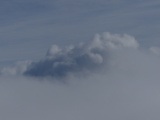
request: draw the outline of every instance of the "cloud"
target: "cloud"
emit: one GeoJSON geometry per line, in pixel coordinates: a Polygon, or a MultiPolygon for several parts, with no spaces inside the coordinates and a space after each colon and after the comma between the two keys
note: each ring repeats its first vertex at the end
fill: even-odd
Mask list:
{"type": "Polygon", "coordinates": [[[49,76],[57,78],[62,78],[71,75],[89,73],[98,70],[106,65],[110,58],[109,56],[110,52],[115,50],[119,50],[123,48],[136,49],[139,45],[135,38],[131,36],[126,34],[122,35],[116,34],[111,34],[108,32],[106,32],[101,35],[100,34],[96,34],[93,40],[89,43],[82,43],[76,46],[71,46],[67,47],[64,49],[59,48],[57,45],[53,45],[48,51],[44,59],[37,62],[32,62],[28,67],[24,74],[25,75],[37,77],[45,77],[49,76]]]}
{"type": "Polygon", "coordinates": [[[108,119],[117,120],[127,120],[131,118],[137,120],[155,120],[160,118],[159,112],[160,104],[159,105],[160,97],[159,93],[160,89],[159,85],[160,83],[159,79],[160,77],[159,70],[160,72],[160,58],[156,56],[149,54],[139,50],[128,49],[118,50],[113,53],[112,62],[116,63],[109,69],[107,68],[104,69],[104,74],[94,73],[88,78],[82,78],[74,77],[66,80],[69,80],[69,84],[64,84],[60,82],[40,81],[34,79],[38,78],[34,78],[21,76],[0,76],[1,83],[0,86],[1,90],[0,93],[1,99],[0,103],[1,107],[0,108],[0,119],[25,120],[38,120],[42,119],[53,120],[53,118],[57,120],[77,120],[88,120],[99,119],[104,120],[108,119]]]}
{"type": "Polygon", "coordinates": [[[158,55],[160,55],[160,48],[158,47],[152,46],[151,48],[150,46],[150,51],[155,54],[158,55]]]}
{"type": "Polygon", "coordinates": [[[0,87],[1,89],[0,94],[1,98],[0,105],[0,119],[25,120],[38,120],[42,119],[53,120],[53,118],[57,120],[74,120],[78,119],[88,120],[99,119],[104,120],[108,119],[121,120],[127,120],[131,118],[138,120],[155,120],[160,118],[159,112],[160,106],[159,102],[160,100],[159,88],[160,80],[159,82],[160,74],[159,75],[160,67],[160,57],[152,54],[151,52],[142,48],[138,49],[139,45],[133,36],[125,35],[113,34],[108,33],[96,34],[93,40],[86,44],[82,43],[76,46],[70,46],[64,49],[60,48],[56,45],[54,45],[48,50],[44,59],[37,62],[18,62],[12,68],[4,68],[0,78],[1,82],[0,87]],[[53,78],[55,73],[50,75],[51,77],[42,76],[46,80],[40,81],[39,76],[29,77],[21,76],[24,72],[28,71],[36,67],[37,71],[41,67],[45,69],[44,71],[48,72],[48,68],[52,71],[58,71],[56,67],[65,68],[62,72],[66,74],[69,72],[72,74],[80,74],[87,71],[91,71],[90,77],[83,77],[71,76],[68,78],[63,78],[69,82],[65,83],[54,81],[53,83],[53,78]],[[81,58],[72,68],[70,61],[76,61],[77,58],[81,58]],[[55,64],[55,68],[49,66],[55,64]],[[84,60],[85,64],[80,60],[84,60]],[[13,76],[9,76],[10,72],[13,76]],[[47,65],[47,67],[43,66],[47,65]]]}
{"type": "Polygon", "coordinates": [[[65,1],[65,0],[56,1],[50,0],[43,1],[33,0],[23,1],[25,0],[10,0],[6,1],[1,2],[1,16],[2,16],[0,32],[1,32],[1,43],[0,52],[2,61],[10,61],[30,59],[38,60],[42,56],[45,54],[46,48],[53,44],[57,44],[61,46],[73,44],[76,44],[80,41],[84,41],[90,39],[94,33],[100,33],[104,31],[109,31],[113,33],[126,33],[133,36],[138,40],[140,40],[141,44],[145,47],[159,45],[158,40],[160,36],[159,32],[159,19],[156,18],[159,17],[159,6],[158,8],[159,1],[155,0],[151,1],[147,0],[138,1],[118,0],[107,0],[107,2],[103,0],[83,0],[79,1],[69,0],[65,1]],[[7,54],[2,54],[4,50],[7,54]],[[151,20],[146,18],[154,18],[151,20]],[[149,41],[152,40],[152,42],[149,41]]]}
{"type": "Polygon", "coordinates": [[[8,75],[10,76],[11,75],[22,75],[24,71],[25,72],[26,71],[29,64],[31,64],[31,61],[20,61],[16,62],[12,67],[4,67],[1,71],[1,75],[9,76],[8,75]]]}

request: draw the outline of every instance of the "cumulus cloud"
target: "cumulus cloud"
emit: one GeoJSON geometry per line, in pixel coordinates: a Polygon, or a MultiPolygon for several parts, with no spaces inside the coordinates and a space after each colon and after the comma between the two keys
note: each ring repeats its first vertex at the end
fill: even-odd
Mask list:
{"type": "MultiPolygon", "coordinates": [[[[76,46],[71,46],[64,49],[57,47],[59,46],[54,45],[48,50],[44,59],[38,62],[19,62],[11,68],[3,68],[3,74],[8,73],[6,76],[2,75],[0,77],[1,82],[0,87],[1,89],[0,94],[1,98],[0,105],[0,119],[25,120],[38,120],[42,119],[53,120],[53,118],[57,120],[91,120],[95,119],[106,120],[126,120],[130,119],[139,120],[159,120],[160,118],[159,112],[160,106],[159,102],[160,100],[159,88],[160,80],[159,82],[160,74],[159,75],[160,67],[160,57],[152,54],[149,52],[138,48],[139,45],[133,36],[105,33],[103,34],[97,34],[91,42],[87,44],[82,43],[76,46]],[[83,78],[73,76],[68,79],[69,84],[64,84],[60,82],[50,82],[49,79],[54,79],[51,77],[57,77],[58,70],[64,68],[63,72],[67,75],[68,71],[72,74],[85,72],[86,70],[91,72],[95,70],[99,71],[103,67],[103,73],[96,72],[89,77],[83,78]],[[34,79],[39,79],[39,77],[27,77],[18,75],[16,76],[10,76],[8,74],[23,74],[34,68],[36,70],[42,69],[43,76],[45,80],[40,82],[40,81],[34,79]],[[44,72],[48,72],[49,71],[56,71],[57,73],[47,74],[49,76],[53,76],[48,78],[44,72]],[[74,62],[78,59],[81,62],[74,62]],[[85,60],[84,64],[81,60],[85,60]]],[[[33,76],[33,74],[29,74],[27,75],[33,76]]]]}
{"type": "Polygon", "coordinates": [[[27,75],[37,77],[44,77],[49,76],[57,78],[61,78],[65,77],[69,75],[81,74],[93,72],[93,71],[98,70],[107,64],[110,58],[109,56],[110,52],[115,50],[119,50],[123,48],[136,49],[139,45],[135,38],[131,36],[126,34],[122,35],[116,34],[111,34],[108,32],[106,32],[102,34],[96,34],[92,41],[88,43],[80,43],[79,45],[66,47],[65,49],[60,48],[56,45],[54,45],[48,50],[46,55],[44,59],[37,62],[33,62],[29,65],[23,75],[27,75]]]}

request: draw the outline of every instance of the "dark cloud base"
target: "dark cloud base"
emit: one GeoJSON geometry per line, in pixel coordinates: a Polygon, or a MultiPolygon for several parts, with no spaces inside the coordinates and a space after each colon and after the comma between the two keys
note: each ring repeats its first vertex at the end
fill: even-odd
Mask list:
{"type": "Polygon", "coordinates": [[[89,73],[94,71],[99,70],[108,64],[110,57],[109,55],[111,51],[123,49],[121,48],[137,48],[138,44],[136,40],[132,37],[128,35],[111,34],[107,32],[101,35],[97,34],[95,35],[94,40],[87,44],[82,43],[76,46],[71,46],[64,49],[60,49],[57,45],[53,45],[48,51],[44,59],[39,61],[40,62],[33,62],[28,66],[26,71],[23,73],[25,76],[42,77],[46,77],[48,76],[56,78],[63,78],[69,75],[81,74],[85,73],[89,73]]]}
{"type": "Polygon", "coordinates": [[[33,62],[24,73],[24,75],[27,75],[36,77],[40,77],[51,76],[57,78],[61,78],[65,77],[69,74],[72,73],[72,74],[80,72],[89,71],[93,71],[99,68],[104,64],[103,60],[104,58],[103,51],[91,49],[92,50],[86,50],[88,49],[81,47],[83,48],[74,48],[67,52],[64,50],[60,52],[55,55],[49,57],[48,55],[45,59],[38,62],[33,62]]]}

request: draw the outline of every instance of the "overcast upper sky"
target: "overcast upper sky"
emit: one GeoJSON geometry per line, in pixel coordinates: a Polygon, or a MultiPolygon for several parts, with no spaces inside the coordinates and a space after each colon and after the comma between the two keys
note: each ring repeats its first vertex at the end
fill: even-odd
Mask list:
{"type": "Polygon", "coordinates": [[[0,0],[0,84],[0,119],[5,120],[83,120],[160,120],[159,112],[160,108],[160,83],[159,79],[160,63],[160,26],[159,22],[160,4],[160,0],[68,0],[47,0],[43,1],[35,0],[0,0]]]}

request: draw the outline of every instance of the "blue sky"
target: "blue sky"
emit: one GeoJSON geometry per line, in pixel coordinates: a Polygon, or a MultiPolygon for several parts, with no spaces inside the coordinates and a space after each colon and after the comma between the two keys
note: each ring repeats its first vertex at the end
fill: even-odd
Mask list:
{"type": "Polygon", "coordinates": [[[0,51],[2,57],[1,62],[7,61],[11,61],[29,59],[33,59],[35,60],[41,58],[52,44],[57,44],[63,46],[72,44],[76,44],[83,41],[88,41],[92,39],[95,33],[101,33],[106,31],[112,33],[125,34],[123,33],[129,34],[133,36],[140,42],[143,47],[149,47],[150,45],[154,45],[159,46],[159,33],[160,29],[159,22],[159,15],[160,7],[159,9],[160,2],[157,0],[152,1],[146,0],[137,0],[133,1],[129,0],[89,0],[52,0],[41,1],[33,0],[26,1],[20,0],[9,0],[7,1],[1,1],[0,10],[1,8],[0,37],[0,44],[1,46],[0,51]]]}
{"type": "Polygon", "coordinates": [[[68,0],[47,0],[43,1],[37,0],[0,0],[0,78],[0,119],[5,120],[67,120],[131,120],[159,120],[160,98],[159,75],[160,67],[160,26],[159,22],[160,4],[160,0],[68,0]]]}

